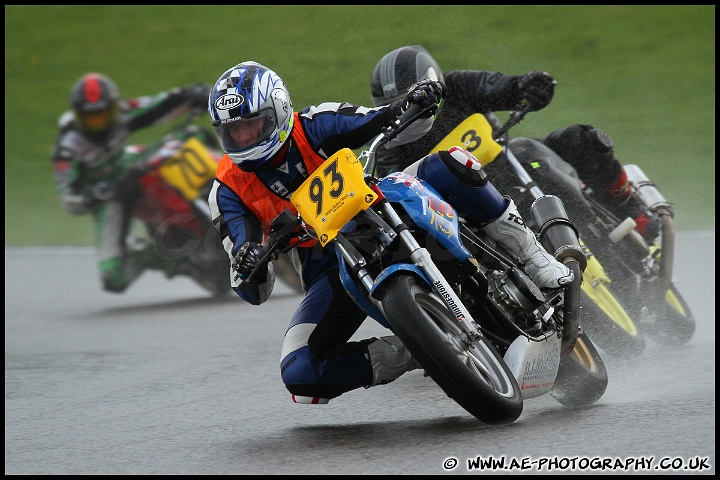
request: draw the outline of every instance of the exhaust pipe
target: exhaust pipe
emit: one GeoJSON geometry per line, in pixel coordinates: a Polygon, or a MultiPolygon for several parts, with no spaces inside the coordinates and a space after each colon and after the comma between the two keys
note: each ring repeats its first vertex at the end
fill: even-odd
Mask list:
{"type": "Polygon", "coordinates": [[[561,350],[561,360],[573,351],[579,333],[580,321],[580,304],[582,275],[587,265],[587,259],[580,245],[577,230],[573,223],[569,219],[562,202],[556,195],[546,195],[538,198],[534,201],[531,207],[532,216],[539,230],[540,241],[544,248],[558,260],[566,265],[574,273],[574,280],[565,289],[563,312],[564,323],[561,350]]]}

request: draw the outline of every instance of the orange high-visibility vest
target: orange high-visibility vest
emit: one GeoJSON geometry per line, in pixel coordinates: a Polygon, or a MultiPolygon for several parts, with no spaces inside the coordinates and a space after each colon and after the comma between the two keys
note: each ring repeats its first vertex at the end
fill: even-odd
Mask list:
{"type": "MultiPolygon", "coordinates": [[[[224,155],[217,168],[216,177],[220,182],[226,185],[234,191],[261,222],[264,234],[268,232],[270,222],[276,218],[281,212],[287,209],[297,215],[297,211],[290,201],[277,196],[274,192],[261,182],[259,178],[252,172],[245,172],[234,164],[228,155],[224,155]]],[[[303,163],[308,174],[313,172],[326,160],[314,151],[310,145],[299,121],[299,114],[294,112],[294,126],[290,137],[299,150],[303,163]]],[[[313,246],[304,243],[303,246],[313,246]]]]}

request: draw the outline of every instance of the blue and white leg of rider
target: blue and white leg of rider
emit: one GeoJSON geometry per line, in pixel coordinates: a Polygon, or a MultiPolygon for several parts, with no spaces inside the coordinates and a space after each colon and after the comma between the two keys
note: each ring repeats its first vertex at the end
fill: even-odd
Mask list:
{"type": "Polygon", "coordinates": [[[404,171],[426,181],[458,211],[464,213],[468,219],[478,225],[492,238],[499,243],[523,265],[525,271],[539,288],[557,288],[570,283],[573,279],[572,271],[559,262],[542,247],[531,230],[527,228],[512,199],[502,196],[489,180],[480,163],[471,153],[459,147],[427,155],[408,167],[404,171]]]}
{"type": "Polygon", "coordinates": [[[331,399],[354,389],[390,383],[406,372],[419,367],[399,340],[394,336],[367,339],[355,342],[348,341],[366,317],[345,292],[334,273],[322,276],[312,283],[292,319],[284,339],[281,357],[281,377],[296,404],[325,404],[331,399]]]}

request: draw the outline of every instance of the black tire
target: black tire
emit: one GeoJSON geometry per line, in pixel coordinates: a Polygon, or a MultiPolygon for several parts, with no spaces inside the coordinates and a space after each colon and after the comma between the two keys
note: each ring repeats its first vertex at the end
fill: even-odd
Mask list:
{"type": "Polygon", "coordinates": [[[641,311],[641,328],[652,340],[662,346],[678,346],[686,344],[693,336],[696,328],[696,320],[687,303],[675,285],[671,285],[664,299],[657,302],[659,308],[655,311],[641,311]]]}
{"type": "Polygon", "coordinates": [[[195,279],[201,286],[211,293],[214,298],[223,298],[227,296],[232,292],[230,279],[229,262],[221,264],[218,264],[212,273],[202,277],[195,279]]]}
{"type": "Polygon", "coordinates": [[[633,333],[628,331],[615,322],[611,316],[604,311],[583,292],[581,299],[581,325],[584,330],[592,338],[594,343],[609,355],[619,358],[630,359],[639,357],[644,351],[646,347],[645,337],[642,331],[637,327],[633,333]]]}
{"type": "Polygon", "coordinates": [[[551,396],[560,403],[567,406],[581,406],[593,404],[599,400],[605,392],[608,384],[608,377],[605,365],[597,350],[587,334],[583,332],[578,337],[574,350],[561,361],[554,385],[550,392],[551,396]]]}
{"type": "Polygon", "coordinates": [[[195,250],[185,258],[188,275],[197,283],[211,294],[213,298],[222,298],[229,295],[232,290],[230,276],[230,260],[223,247],[220,236],[210,221],[208,214],[200,211],[196,205],[192,204],[193,214],[205,233],[204,237],[200,238],[191,237],[185,240],[189,245],[195,245],[195,250]]]}
{"type": "Polygon", "coordinates": [[[224,252],[210,251],[200,251],[185,260],[184,268],[187,275],[203,288],[211,294],[213,298],[221,298],[226,297],[232,291],[230,277],[230,262],[224,252]]]}
{"type": "Polygon", "coordinates": [[[523,411],[523,400],[517,381],[495,348],[485,340],[471,343],[463,340],[457,319],[436,293],[428,288],[414,275],[401,274],[391,278],[382,295],[384,313],[393,330],[426,372],[443,390],[450,397],[471,414],[486,424],[498,425],[513,423],[523,411]]]}

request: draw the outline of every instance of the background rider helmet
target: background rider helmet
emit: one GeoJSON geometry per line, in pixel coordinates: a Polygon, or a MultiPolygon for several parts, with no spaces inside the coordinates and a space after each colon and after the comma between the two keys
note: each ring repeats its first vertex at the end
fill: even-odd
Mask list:
{"type": "Polygon", "coordinates": [[[103,141],[116,123],[120,109],[121,98],[117,86],[113,81],[103,74],[93,72],[85,75],[78,80],[72,88],[70,102],[77,127],[89,138],[96,141],[103,141]]]}
{"type": "Polygon", "coordinates": [[[444,82],[443,74],[438,64],[433,58],[422,46],[416,45],[403,47],[393,50],[382,57],[375,67],[371,77],[371,94],[374,107],[388,104],[400,99],[406,94],[409,87],[420,80],[427,79],[444,82]]]}
{"type": "Polygon", "coordinates": [[[238,164],[244,170],[250,171],[261,167],[269,162],[281,151],[291,132],[293,124],[293,109],[289,93],[282,79],[273,71],[256,62],[247,61],[230,68],[219,77],[209,95],[208,110],[214,130],[222,149],[234,163],[238,164]]]}

